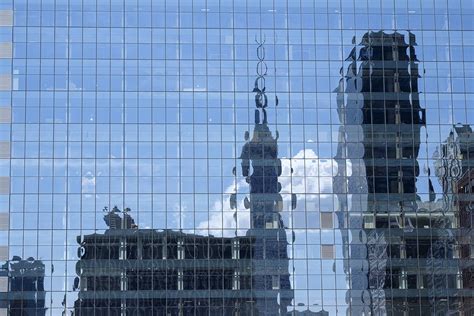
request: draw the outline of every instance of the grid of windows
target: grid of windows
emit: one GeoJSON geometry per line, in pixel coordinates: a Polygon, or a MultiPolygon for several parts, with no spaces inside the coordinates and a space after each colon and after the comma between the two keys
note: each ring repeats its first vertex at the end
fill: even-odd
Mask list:
{"type": "Polygon", "coordinates": [[[0,13],[0,315],[93,315],[102,312],[112,315],[408,315],[474,313],[472,227],[474,176],[474,4],[467,0],[258,0],[236,1],[201,0],[1,0],[0,13]]]}

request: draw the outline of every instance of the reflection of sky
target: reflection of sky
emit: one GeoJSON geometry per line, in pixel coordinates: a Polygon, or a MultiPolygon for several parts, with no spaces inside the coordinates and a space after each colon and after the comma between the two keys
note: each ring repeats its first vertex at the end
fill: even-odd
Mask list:
{"type": "MultiPolygon", "coordinates": [[[[319,231],[319,211],[335,211],[338,204],[331,195],[338,122],[334,90],[338,85],[340,67],[347,68],[343,60],[349,52],[342,44],[349,45],[352,37],[360,38],[366,29],[408,28],[407,8],[391,8],[392,2],[384,2],[383,19],[373,18],[380,8],[369,8],[368,12],[341,12],[338,1],[318,2],[302,1],[301,13],[316,11],[316,15],[283,13],[300,1],[269,1],[241,3],[221,2],[220,27],[231,27],[232,10],[237,10],[234,17],[235,29],[196,29],[219,20],[218,10],[212,3],[181,1],[181,9],[195,5],[194,19],[183,19],[184,23],[196,23],[178,32],[178,14],[140,12],[140,19],[127,15],[132,23],[156,23],[155,28],[139,28],[139,34],[117,28],[110,32],[67,32],[66,28],[43,28],[43,33],[28,32],[29,39],[39,39],[34,43],[22,44],[20,39],[27,34],[19,30],[14,35],[18,41],[13,64],[15,89],[43,90],[27,92],[13,91],[12,157],[11,162],[11,200],[0,197],[2,209],[10,208],[10,233],[11,255],[31,256],[54,264],[53,278],[46,278],[48,292],[53,290],[53,304],[60,308],[64,290],[71,290],[72,284],[65,284],[64,275],[71,281],[75,274],[74,264],[77,257],[76,236],[105,230],[101,209],[106,206],[130,207],[139,227],[185,229],[201,234],[232,235],[236,227],[233,210],[229,209],[229,195],[235,187],[231,169],[240,163],[236,158],[244,142],[243,134],[252,127],[252,99],[249,95],[254,73],[254,50],[246,46],[254,41],[254,29],[261,27],[268,39],[267,59],[270,69],[277,69],[267,79],[270,101],[278,93],[279,107],[268,110],[271,131],[279,130],[279,156],[283,157],[282,194],[284,201],[283,219],[286,226],[295,232],[295,242],[290,253],[296,271],[306,271],[315,277],[295,273],[293,286],[298,302],[322,302],[318,286],[325,287],[333,283],[333,263],[319,261],[319,244],[336,243],[336,257],[342,259],[339,231],[319,231]],[[55,64],[53,59],[33,60],[28,66],[20,61],[26,57],[41,57],[65,57],[55,64]],[[298,208],[290,212],[289,193],[297,193],[298,208]],[[124,37],[138,41],[125,47],[115,41],[124,37]],[[70,60],[65,54],[68,35],[71,41],[70,60]],[[316,286],[316,291],[301,291],[309,284],[316,286]],[[339,29],[356,23],[358,30],[339,29]],[[57,45],[48,45],[55,37],[57,45]],[[250,11],[249,19],[241,12],[250,11]],[[290,176],[290,165],[296,171],[290,176]]],[[[473,88],[462,78],[466,65],[455,57],[448,59],[442,46],[437,47],[432,32],[417,37],[420,69],[424,68],[421,104],[427,111],[427,127],[422,129],[419,162],[418,193],[423,200],[428,200],[428,167],[437,196],[443,191],[435,176],[433,154],[440,142],[444,141],[455,123],[474,124],[474,109],[466,108],[471,102],[461,93],[473,88]]],[[[248,211],[240,203],[237,212],[237,228],[242,235],[248,227],[248,211]]],[[[454,29],[448,35],[458,44],[473,34],[454,29]]],[[[444,21],[423,18],[424,28],[443,29],[444,21]]],[[[342,266],[338,260],[335,269],[339,288],[344,288],[342,266]]],[[[410,18],[411,28],[416,34],[420,9],[416,8],[410,18]]],[[[238,194],[245,194],[248,188],[243,180],[238,180],[238,194]]],[[[446,15],[451,22],[455,16],[461,10],[453,6],[446,15]]],[[[8,175],[7,162],[0,160],[0,175],[8,175]]],[[[16,24],[26,23],[26,15],[20,12],[15,18],[16,24]]],[[[446,34],[436,34],[439,45],[443,43],[446,34]]],[[[79,15],[72,13],[71,22],[74,26],[79,15]]],[[[172,10],[175,3],[167,1],[167,9],[172,10]]],[[[57,23],[61,23],[62,15],[56,15],[57,23]]],[[[152,2],[158,9],[162,2],[152,2]]],[[[445,7],[436,7],[444,14],[445,7]]],[[[193,17],[188,11],[183,17],[193,17]]],[[[74,2],[70,8],[79,9],[74,2]]]]}

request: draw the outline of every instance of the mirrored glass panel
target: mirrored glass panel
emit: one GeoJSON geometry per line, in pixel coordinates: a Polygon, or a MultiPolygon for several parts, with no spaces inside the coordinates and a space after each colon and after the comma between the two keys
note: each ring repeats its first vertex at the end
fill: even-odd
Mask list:
{"type": "Polygon", "coordinates": [[[473,233],[474,189],[474,7],[472,1],[332,0],[139,1],[127,0],[2,0],[0,4],[0,315],[75,316],[110,315],[230,315],[234,316],[281,315],[366,315],[474,315],[473,233]]]}

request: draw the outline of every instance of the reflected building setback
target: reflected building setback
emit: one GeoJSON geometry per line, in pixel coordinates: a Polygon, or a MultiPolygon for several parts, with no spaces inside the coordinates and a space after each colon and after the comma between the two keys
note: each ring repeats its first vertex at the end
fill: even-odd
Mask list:
{"type": "Polygon", "coordinates": [[[8,315],[15,316],[42,316],[46,315],[46,310],[45,303],[46,293],[44,288],[45,266],[41,260],[36,260],[33,258],[23,259],[17,256],[13,256],[12,260],[6,262],[2,267],[0,271],[0,281],[6,283],[0,285],[6,287],[7,291],[1,291],[5,293],[0,293],[0,308],[8,309],[8,315]]]}

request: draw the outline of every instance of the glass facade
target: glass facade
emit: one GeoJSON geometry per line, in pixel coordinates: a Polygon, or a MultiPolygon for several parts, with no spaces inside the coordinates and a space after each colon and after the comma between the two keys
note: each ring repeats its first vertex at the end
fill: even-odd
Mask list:
{"type": "Polygon", "coordinates": [[[470,0],[158,0],[1,0],[0,5],[0,316],[91,315],[317,315],[474,315],[474,3],[470,0]]]}

